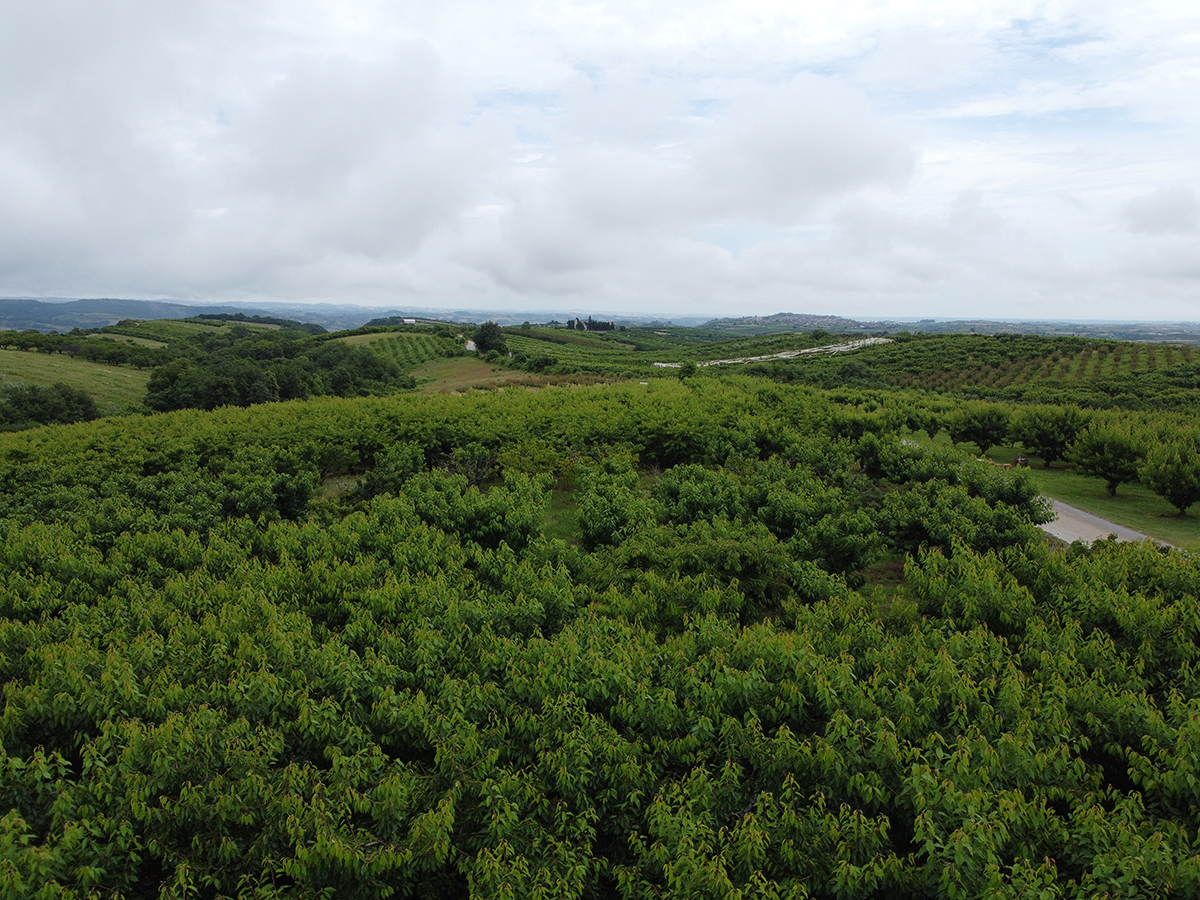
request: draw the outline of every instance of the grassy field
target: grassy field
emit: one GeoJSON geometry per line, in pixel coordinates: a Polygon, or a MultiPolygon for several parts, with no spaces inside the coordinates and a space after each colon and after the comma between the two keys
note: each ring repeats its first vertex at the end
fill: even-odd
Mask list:
{"type": "Polygon", "coordinates": [[[545,531],[547,537],[561,539],[573,545],[578,545],[580,528],[578,508],[575,501],[573,490],[557,488],[552,491],[546,508],[545,531]]]}
{"type": "Polygon", "coordinates": [[[168,346],[165,342],[144,338],[120,334],[97,333],[88,335],[88,339],[106,340],[110,340],[115,342],[133,344],[158,349],[168,346]]]}
{"type": "Polygon", "coordinates": [[[454,357],[429,360],[411,372],[417,380],[420,393],[442,393],[462,391],[480,387],[492,387],[516,383],[527,384],[536,383],[538,379],[524,372],[500,369],[477,358],[471,357],[454,357]]]}
{"type": "Polygon", "coordinates": [[[17,350],[0,350],[0,375],[7,382],[21,382],[32,385],[48,385],[59,382],[87,391],[95,400],[103,415],[111,415],[125,413],[139,409],[145,396],[150,372],[129,367],[118,367],[72,358],[63,354],[30,352],[17,350]]]}

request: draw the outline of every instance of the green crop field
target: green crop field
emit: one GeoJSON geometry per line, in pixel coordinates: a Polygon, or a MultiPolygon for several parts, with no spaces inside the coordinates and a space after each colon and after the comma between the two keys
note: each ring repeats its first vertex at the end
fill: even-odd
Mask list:
{"type": "Polygon", "coordinates": [[[883,379],[898,386],[940,390],[952,390],[976,386],[999,388],[1028,385],[1046,381],[1068,383],[1107,378],[1114,378],[1164,370],[1200,361],[1200,348],[1190,346],[1108,342],[1045,338],[1028,339],[1010,347],[998,346],[1006,358],[986,359],[994,355],[998,345],[994,336],[935,336],[891,348],[872,348],[863,354],[865,359],[876,366],[883,379]]]}
{"type": "Polygon", "coordinates": [[[92,396],[103,414],[108,415],[121,414],[140,409],[145,396],[150,372],[125,366],[118,367],[73,358],[64,354],[13,350],[0,350],[0,374],[6,382],[18,382],[42,386],[60,382],[85,391],[92,396]]]}
{"type": "Polygon", "coordinates": [[[428,360],[457,355],[462,349],[462,343],[454,339],[419,333],[398,333],[384,332],[352,335],[336,339],[354,346],[364,346],[383,360],[395,363],[404,372],[409,372],[428,360]]]}

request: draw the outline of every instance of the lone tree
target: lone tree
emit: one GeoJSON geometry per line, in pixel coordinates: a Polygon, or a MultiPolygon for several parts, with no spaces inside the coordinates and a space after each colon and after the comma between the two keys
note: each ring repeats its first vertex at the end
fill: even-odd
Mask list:
{"type": "Polygon", "coordinates": [[[967,442],[974,442],[982,454],[986,454],[990,448],[1001,443],[1007,435],[1010,416],[1008,410],[1001,406],[988,404],[966,406],[953,417],[946,428],[954,443],[967,442]]]}
{"type": "Polygon", "coordinates": [[[1200,450],[1195,439],[1182,439],[1153,447],[1148,453],[1140,471],[1141,481],[1178,509],[1180,517],[1186,515],[1186,510],[1200,498],[1200,450]]]}
{"type": "Polygon", "coordinates": [[[1146,449],[1142,440],[1128,429],[1122,429],[1112,424],[1104,425],[1093,424],[1080,436],[1067,454],[1067,459],[1075,464],[1079,472],[1086,475],[1101,478],[1105,481],[1109,495],[1115,497],[1120,484],[1135,481],[1138,477],[1139,468],[1146,456],[1146,449]]]}
{"type": "Polygon", "coordinates": [[[1052,462],[1063,459],[1069,446],[1074,442],[1087,423],[1087,418],[1082,411],[1074,407],[1061,407],[1045,406],[1025,408],[1017,412],[1012,421],[1010,435],[1031,453],[1041,457],[1045,468],[1049,468],[1052,462]]]}
{"type": "Polygon", "coordinates": [[[493,350],[503,353],[507,352],[507,347],[502,329],[497,323],[489,321],[482,324],[476,331],[473,338],[477,351],[482,355],[493,350]]]}

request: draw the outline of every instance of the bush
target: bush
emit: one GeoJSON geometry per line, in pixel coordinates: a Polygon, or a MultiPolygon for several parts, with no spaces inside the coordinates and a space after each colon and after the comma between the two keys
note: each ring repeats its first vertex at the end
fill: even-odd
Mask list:
{"type": "Polygon", "coordinates": [[[47,424],[63,424],[82,421],[89,421],[99,417],[99,411],[93,399],[87,392],[60,382],[47,387],[20,384],[0,386],[0,430],[15,430],[47,424]]]}

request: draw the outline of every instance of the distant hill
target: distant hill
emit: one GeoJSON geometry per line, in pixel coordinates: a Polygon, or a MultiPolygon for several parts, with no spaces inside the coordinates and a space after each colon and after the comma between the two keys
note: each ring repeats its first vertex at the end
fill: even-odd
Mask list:
{"type": "Polygon", "coordinates": [[[778,313],[773,315],[714,319],[700,326],[704,329],[727,332],[731,335],[742,334],[766,334],[786,332],[823,330],[841,334],[863,331],[877,331],[896,330],[899,326],[891,322],[863,322],[838,316],[791,313],[778,313]]]}
{"type": "Polygon", "coordinates": [[[224,314],[235,315],[243,310],[230,306],[199,306],[168,302],[105,298],[101,299],[84,299],[55,302],[25,298],[2,298],[0,302],[0,330],[26,330],[67,332],[74,328],[97,328],[114,324],[124,319],[181,319],[203,314],[224,314]]]}
{"type": "Polygon", "coordinates": [[[1200,344],[1200,323],[1026,321],[974,320],[862,321],[836,316],[793,313],[779,313],[774,315],[714,319],[700,326],[705,331],[732,337],[823,330],[836,334],[865,333],[996,334],[1006,333],[1051,336],[1073,336],[1113,340],[1144,341],[1163,343],[1200,344]]]}

